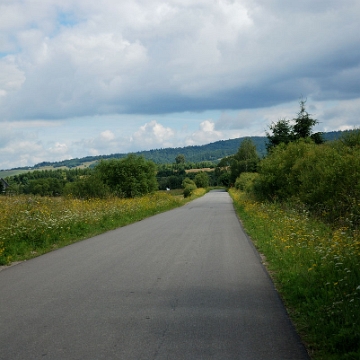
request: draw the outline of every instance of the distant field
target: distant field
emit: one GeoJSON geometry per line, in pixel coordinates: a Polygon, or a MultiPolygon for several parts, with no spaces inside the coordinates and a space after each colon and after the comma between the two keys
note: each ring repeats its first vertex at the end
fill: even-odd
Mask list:
{"type": "Polygon", "coordinates": [[[189,169],[184,171],[187,173],[192,173],[204,171],[206,172],[210,172],[216,170],[213,168],[203,168],[199,169],[189,169]]]}
{"type": "Polygon", "coordinates": [[[9,176],[12,176],[27,172],[32,171],[34,170],[27,170],[21,169],[23,170],[0,170],[0,178],[5,178],[9,176]]]}
{"type": "MultiPolygon", "coordinates": [[[[63,166],[59,167],[49,166],[42,166],[44,167],[39,167],[35,169],[33,168],[25,169],[5,170],[0,170],[0,178],[5,178],[11,176],[18,175],[23,173],[30,172],[38,170],[38,171],[47,170],[55,170],[64,169],[68,170],[69,168],[70,167],[63,166]]],[[[95,162],[96,161],[92,161],[90,162],[86,162],[74,168],[73,169],[77,168],[82,169],[89,167],[89,166],[95,162]]]]}

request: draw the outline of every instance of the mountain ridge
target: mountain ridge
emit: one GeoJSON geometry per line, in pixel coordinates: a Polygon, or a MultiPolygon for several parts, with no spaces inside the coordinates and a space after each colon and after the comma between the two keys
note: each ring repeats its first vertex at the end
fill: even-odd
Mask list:
{"type": "MultiPolygon", "coordinates": [[[[123,158],[132,153],[139,156],[144,156],[147,160],[151,160],[158,164],[171,163],[175,162],[176,156],[180,154],[184,155],[187,162],[197,162],[208,161],[215,162],[221,158],[235,154],[244,139],[250,138],[254,143],[260,156],[266,155],[266,136],[246,136],[237,138],[225,140],[220,140],[208,144],[200,145],[194,145],[182,147],[156,149],[125,153],[118,153],[106,155],[88,156],[80,158],[76,158],[55,162],[46,161],[33,165],[35,166],[20,167],[9,169],[9,171],[20,170],[28,171],[35,170],[40,170],[47,167],[58,168],[62,167],[73,168],[84,166],[88,166],[100,160],[115,158],[123,158]]],[[[339,138],[343,132],[341,131],[324,132],[324,137],[327,141],[339,138]]],[[[1,170],[0,172],[7,170],[1,170]]]]}

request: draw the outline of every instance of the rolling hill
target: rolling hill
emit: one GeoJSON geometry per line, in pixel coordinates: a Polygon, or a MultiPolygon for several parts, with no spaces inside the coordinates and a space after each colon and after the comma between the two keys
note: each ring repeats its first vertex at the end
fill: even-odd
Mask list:
{"type": "MultiPolygon", "coordinates": [[[[266,137],[259,137],[244,137],[226,140],[222,140],[204,145],[190,146],[174,148],[154,149],[152,150],[136,152],[135,154],[141,156],[158,164],[170,163],[174,163],[177,155],[183,154],[187,162],[198,162],[207,161],[216,162],[222,158],[236,153],[242,141],[246,138],[250,138],[254,143],[260,156],[266,155],[266,137]]],[[[127,153],[112,154],[97,156],[90,156],[57,162],[42,162],[30,167],[13,168],[13,169],[0,171],[0,177],[5,177],[29,171],[62,168],[91,167],[98,161],[102,159],[119,158],[127,157],[127,153]]],[[[342,131],[324,133],[325,140],[332,140],[340,137],[342,131]]]]}

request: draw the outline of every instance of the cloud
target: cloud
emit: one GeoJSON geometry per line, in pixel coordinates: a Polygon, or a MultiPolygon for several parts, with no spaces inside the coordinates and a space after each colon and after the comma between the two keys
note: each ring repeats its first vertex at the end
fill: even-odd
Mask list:
{"type": "Polygon", "coordinates": [[[206,120],[200,123],[199,129],[186,138],[185,142],[187,146],[194,145],[198,145],[213,142],[218,140],[223,139],[224,135],[222,132],[218,131],[215,130],[215,124],[216,123],[211,120],[206,120]]]}
{"type": "Polygon", "coordinates": [[[126,1],[98,0],[1,0],[0,7],[0,163],[3,167],[71,157],[132,151],[189,144],[197,144],[240,136],[263,135],[268,125],[282,117],[293,118],[296,114],[299,96],[307,97],[309,107],[319,121],[318,129],[327,131],[359,126],[357,114],[360,110],[360,38],[360,2],[356,0],[341,1],[333,0],[305,0],[294,3],[287,0],[167,0],[130,0],[126,1]]]}
{"type": "Polygon", "coordinates": [[[130,141],[132,143],[132,147],[138,148],[140,147],[145,150],[156,148],[160,148],[173,147],[175,138],[175,131],[169,127],[165,127],[159,123],[155,120],[154,120],[140,127],[141,128],[131,136],[130,141]]]}
{"type": "Polygon", "coordinates": [[[8,56],[0,60],[0,97],[6,97],[9,93],[20,89],[25,80],[25,76],[23,71],[19,70],[14,61],[14,56],[8,56]]]}
{"type": "Polygon", "coordinates": [[[2,51],[7,53],[5,60],[7,68],[0,77],[0,100],[2,107],[2,116],[8,119],[49,119],[98,114],[125,113],[167,113],[183,111],[200,111],[210,109],[236,109],[265,107],[291,101],[302,95],[324,100],[359,98],[360,87],[355,80],[359,72],[360,46],[358,40],[360,4],[354,0],[344,3],[336,1],[303,2],[294,4],[284,0],[269,1],[259,0],[235,1],[221,0],[214,2],[199,0],[188,1],[132,0],[120,3],[113,0],[105,0],[101,2],[80,0],[76,2],[70,1],[50,0],[45,2],[12,0],[0,5],[0,22],[2,30],[2,51]]]}

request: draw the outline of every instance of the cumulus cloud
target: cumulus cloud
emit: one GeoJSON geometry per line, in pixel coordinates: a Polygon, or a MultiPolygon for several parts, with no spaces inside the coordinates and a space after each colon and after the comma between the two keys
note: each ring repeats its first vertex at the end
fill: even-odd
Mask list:
{"type": "Polygon", "coordinates": [[[198,130],[192,133],[191,136],[187,137],[185,141],[186,145],[198,145],[213,142],[218,140],[223,139],[224,135],[222,132],[215,130],[215,122],[211,120],[206,120],[202,122],[201,123],[198,130]]]}
{"type": "Polygon", "coordinates": [[[154,120],[140,127],[140,129],[134,133],[130,139],[133,147],[141,148],[145,150],[156,148],[163,148],[170,147],[174,146],[175,131],[169,127],[165,127],[159,123],[155,120],[154,120]]]}
{"type": "Polygon", "coordinates": [[[37,163],[51,159],[51,161],[59,161],[70,158],[72,157],[66,144],[58,142],[52,143],[48,143],[40,140],[36,132],[30,130],[25,131],[11,125],[4,124],[2,128],[3,131],[0,136],[0,169],[8,169],[18,167],[22,167],[31,166],[37,163]]]}

